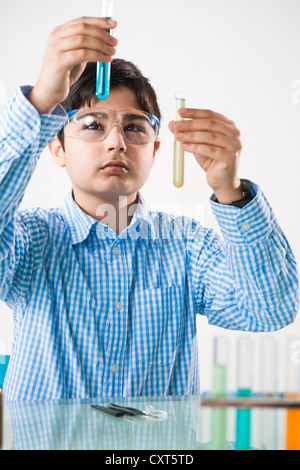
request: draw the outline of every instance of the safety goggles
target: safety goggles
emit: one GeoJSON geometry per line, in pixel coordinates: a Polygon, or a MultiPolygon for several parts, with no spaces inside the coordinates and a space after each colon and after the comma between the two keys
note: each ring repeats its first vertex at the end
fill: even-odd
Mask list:
{"type": "Polygon", "coordinates": [[[97,142],[105,140],[114,126],[118,126],[121,133],[127,143],[139,145],[155,142],[157,136],[159,131],[159,121],[157,117],[151,114],[136,109],[119,111],[101,108],[84,108],[86,109],[74,110],[68,113],[69,118],[64,128],[64,135],[67,137],[77,138],[84,141],[91,142],[97,142]]]}

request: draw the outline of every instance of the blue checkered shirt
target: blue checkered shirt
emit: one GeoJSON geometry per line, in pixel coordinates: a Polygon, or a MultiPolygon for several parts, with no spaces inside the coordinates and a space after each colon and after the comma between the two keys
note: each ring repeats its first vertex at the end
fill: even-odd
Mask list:
{"type": "Polygon", "coordinates": [[[293,322],[297,309],[298,280],[295,258],[261,190],[251,182],[254,199],[243,208],[220,205],[211,197],[211,205],[224,237],[189,217],[177,217],[159,212],[149,212],[141,195],[130,225],[119,235],[82,211],[75,203],[70,192],[62,208],[45,210],[38,208],[19,210],[23,195],[42,151],[67,121],[65,112],[60,106],[50,115],[39,115],[26,98],[29,89],[25,87],[16,91],[0,114],[0,212],[0,297],[12,310],[14,318],[14,335],[13,348],[4,386],[5,400],[182,394],[199,394],[199,375],[196,324],[196,314],[206,315],[210,324],[231,329],[253,331],[273,331],[293,322]]]}

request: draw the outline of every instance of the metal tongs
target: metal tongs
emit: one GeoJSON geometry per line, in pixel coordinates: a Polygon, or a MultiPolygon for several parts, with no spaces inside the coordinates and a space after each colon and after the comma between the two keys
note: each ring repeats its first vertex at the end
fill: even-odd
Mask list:
{"type": "Polygon", "coordinates": [[[117,405],[112,403],[108,403],[107,407],[96,405],[90,405],[94,410],[99,411],[115,418],[123,418],[126,420],[135,422],[139,421],[140,422],[148,420],[150,421],[163,420],[167,418],[167,412],[160,410],[156,410],[152,407],[149,407],[144,411],[134,408],[117,405]]]}
{"type": "Polygon", "coordinates": [[[117,411],[121,412],[126,415],[138,417],[147,418],[151,418],[158,419],[158,416],[153,415],[147,412],[142,411],[138,409],[129,407],[125,407],[111,403],[108,403],[108,407],[109,409],[113,409],[117,411]]]}

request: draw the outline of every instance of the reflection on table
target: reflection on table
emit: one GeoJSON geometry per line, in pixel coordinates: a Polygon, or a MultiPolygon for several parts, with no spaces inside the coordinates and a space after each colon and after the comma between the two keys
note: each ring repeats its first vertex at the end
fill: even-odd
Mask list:
{"type": "MultiPolygon", "coordinates": [[[[212,449],[285,449],[286,437],[286,423],[287,409],[263,408],[247,410],[232,407],[224,408],[202,406],[200,397],[174,396],[165,397],[145,397],[109,399],[14,402],[4,402],[3,407],[3,449],[79,449],[120,450],[160,449],[177,450],[212,449]],[[129,406],[144,410],[150,405],[159,410],[167,411],[167,418],[161,421],[131,420],[111,417],[93,410],[91,404],[106,406],[109,401],[125,406],[129,406]]],[[[300,444],[300,430],[296,440],[300,444]]]]}
{"type": "Polygon", "coordinates": [[[199,448],[196,438],[198,400],[194,397],[186,397],[182,400],[176,397],[152,398],[141,398],[80,400],[23,402],[5,402],[5,407],[10,416],[13,436],[11,448],[16,449],[100,449],[114,450],[135,449],[179,449],[199,448]],[[106,407],[109,400],[121,405],[134,407],[143,410],[150,405],[167,412],[167,419],[156,422],[145,420],[128,421],[121,418],[111,417],[93,410],[90,405],[98,404],[106,407]]]}

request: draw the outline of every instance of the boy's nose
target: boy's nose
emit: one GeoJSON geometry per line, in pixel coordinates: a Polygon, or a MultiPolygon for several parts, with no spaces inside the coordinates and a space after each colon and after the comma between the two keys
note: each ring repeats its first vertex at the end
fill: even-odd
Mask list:
{"type": "Polygon", "coordinates": [[[106,138],[105,141],[105,150],[108,152],[114,150],[123,151],[121,152],[126,152],[127,149],[122,131],[122,130],[119,124],[114,124],[110,132],[106,138]]]}

